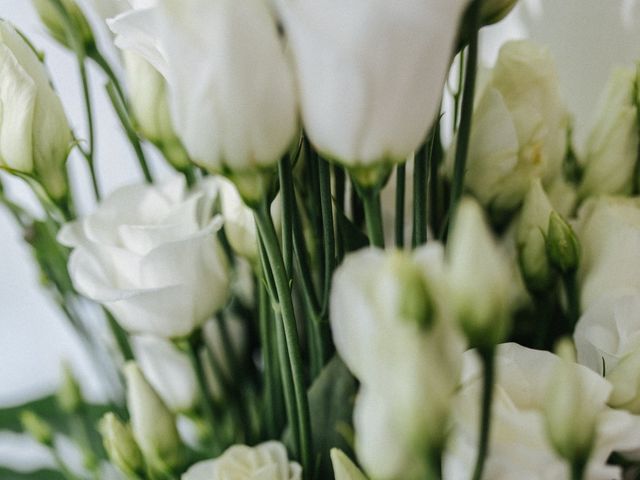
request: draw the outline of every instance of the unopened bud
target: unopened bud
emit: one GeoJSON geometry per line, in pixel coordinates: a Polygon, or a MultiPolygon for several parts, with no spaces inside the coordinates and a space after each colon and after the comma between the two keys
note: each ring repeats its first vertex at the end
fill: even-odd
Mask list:
{"type": "Polygon", "coordinates": [[[74,0],[31,0],[40,18],[50,34],[56,41],[65,47],[73,50],[76,48],[70,41],[69,34],[77,35],[77,39],[86,51],[95,48],[95,41],[91,27],[84,14],[80,8],[74,0]]]}
{"type": "Polygon", "coordinates": [[[614,408],[627,410],[635,414],[640,414],[640,350],[636,350],[622,358],[622,360],[610,371],[606,371],[606,378],[613,386],[612,392],[609,398],[609,405],[614,408]]]}
{"type": "Polygon", "coordinates": [[[26,410],[20,413],[20,420],[24,430],[39,443],[49,446],[53,445],[54,434],[50,424],[41,417],[32,411],[26,410]]]}
{"type": "Polygon", "coordinates": [[[551,264],[564,274],[574,271],[578,268],[580,253],[580,244],[572,228],[557,212],[553,212],[550,217],[546,242],[547,253],[551,264]]]}
{"type": "Polygon", "coordinates": [[[66,362],[63,366],[63,371],[62,382],[57,392],[56,396],[59,407],[65,412],[71,414],[76,413],[82,404],[83,399],[80,387],[69,365],[66,362]]]}
{"type": "Polygon", "coordinates": [[[401,252],[395,252],[389,258],[391,268],[394,273],[394,277],[398,282],[402,297],[400,304],[400,315],[405,319],[416,323],[419,327],[428,329],[433,325],[434,315],[434,304],[423,274],[420,269],[409,256],[401,252]]]}
{"type": "Polygon", "coordinates": [[[336,448],[332,448],[330,453],[334,474],[335,480],[367,480],[365,476],[355,464],[340,450],[336,448]]]}
{"type": "Polygon", "coordinates": [[[99,431],[102,437],[104,446],[111,462],[125,474],[130,475],[141,474],[144,470],[144,463],[142,454],[132,434],[131,429],[128,425],[124,424],[112,413],[108,413],[104,415],[99,424],[99,431]]]}

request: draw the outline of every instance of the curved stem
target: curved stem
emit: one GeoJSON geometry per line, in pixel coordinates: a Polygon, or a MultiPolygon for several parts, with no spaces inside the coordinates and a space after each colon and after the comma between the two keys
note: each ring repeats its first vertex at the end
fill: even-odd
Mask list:
{"type": "Polygon", "coordinates": [[[470,137],[475,90],[478,50],[478,33],[480,25],[480,12],[481,0],[474,0],[469,7],[472,20],[472,29],[466,62],[465,77],[457,142],[455,154],[454,172],[453,176],[448,219],[455,218],[455,212],[463,191],[470,137]]]}
{"type": "Polygon", "coordinates": [[[88,165],[95,197],[97,201],[101,201],[101,194],[96,171],[94,158],[95,144],[95,136],[93,115],[93,111],[90,88],[87,73],[85,57],[78,56],[78,62],[83,92],[89,145],[88,150],[83,153],[85,157],[88,165]]]}
{"type": "Polygon", "coordinates": [[[324,263],[323,292],[321,310],[321,316],[324,317],[328,309],[331,282],[335,265],[335,242],[331,188],[330,168],[328,162],[322,158],[318,157],[319,187],[320,185],[320,203],[322,223],[324,250],[324,263]]]}
{"type": "Polygon", "coordinates": [[[309,405],[305,385],[302,358],[289,282],[282,254],[266,202],[263,202],[262,206],[255,211],[255,218],[273,276],[277,297],[272,299],[279,307],[282,318],[279,326],[283,332],[292,378],[296,405],[298,412],[298,421],[300,432],[300,454],[304,471],[311,472],[313,467],[311,459],[311,425],[309,405]]]}
{"type": "Polygon", "coordinates": [[[488,454],[490,435],[491,411],[495,370],[495,363],[494,346],[477,349],[481,358],[483,367],[482,409],[480,423],[480,436],[475,467],[473,476],[473,480],[481,480],[486,459],[488,454]]]}
{"type": "Polygon", "coordinates": [[[366,189],[359,192],[364,207],[366,224],[369,237],[370,245],[375,246],[380,248],[384,248],[384,234],[381,210],[379,189],[366,189]]]}

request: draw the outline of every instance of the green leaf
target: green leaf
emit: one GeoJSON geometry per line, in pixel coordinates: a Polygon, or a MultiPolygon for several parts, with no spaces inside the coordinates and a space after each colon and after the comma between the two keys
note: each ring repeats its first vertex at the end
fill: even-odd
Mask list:
{"type": "Polygon", "coordinates": [[[20,472],[9,469],[8,468],[0,467],[0,479],[5,480],[65,480],[64,475],[57,471],[53,470],[45,469],[28,472],[20,472]]]}
{"type": "MultiPolygon", "coordinates": [[[[312,478],[333,478],[330,456],[330,448],[338,448],[353,458],[352,438],[352,415],[358,384],[340,358],[336,355],[324,368],[312,385],[309,391],[309,400],[311,412],[313,447],[317,455],[316,462],[316,473],[312,478]]],[[[287,445],[291,445],[291,432],[287,429],[283,440],[287,445]]]]}

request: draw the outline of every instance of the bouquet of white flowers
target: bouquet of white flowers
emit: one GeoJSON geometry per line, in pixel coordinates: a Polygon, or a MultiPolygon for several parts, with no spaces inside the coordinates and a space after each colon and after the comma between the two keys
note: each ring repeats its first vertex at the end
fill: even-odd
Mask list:
{"type": "Polygon", "coordinates": [[[36,214],[0,187],[0,203],[12,214],[31,247],[45,285],[89,352],[109,396],[99,404],[88,402],[68,365],[57,393],[0,412],[0,429],[28,432],[50,452],[55,463],[48,469],[26,474],[0,469],[0,478],[183,480],[514,480],[604,480],[640,477],[640,69],[624,65],[613,71],[584,142],[575,141],[572,118],[561,93],[555,61],[548,49],[527,40],[505,42],[492,69],[479,68],[479,30],[502,20],[515,6],[516,0],[110,0],[77,5],[74,0],[32,0],[50,36],[76,56],[86,114],[86,138],[78,138],[71,129],[38,49],[15,25],[0,19],[0,169],[27,182],[42,209],[36,214]],[[103,71],[108,96],[145,180],[103,195],[96,167],[94,109],[87,66],[103,71]],[[85,159],[98,207],[80,217],[65,162],[73,148],[85,159]],[[173,171],[161,179],[146,160],[149,155],[162,156],[173,171]],[[81,455],[82,463],[69,461],[64,444],[81,455]]]}

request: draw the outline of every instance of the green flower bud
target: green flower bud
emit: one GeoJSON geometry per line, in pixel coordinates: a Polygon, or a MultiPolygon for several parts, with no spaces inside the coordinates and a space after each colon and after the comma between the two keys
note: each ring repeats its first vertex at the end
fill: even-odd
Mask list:
{"type": "Polygon", "coordinates": [[[553,212],[550,217],[546,242],[546,247],[550,262],[555,267],[562,273],[565,274],[576,270],[579,264],[580,250],[580,245],[578,240],[570,225],[557,213],[553,212]]]}
{"type": "Polygon", "coordinates": [[[640,414],[640,350],[636,350],[622,358],[622,359],[610,372],[606,372],[606,377],[614,387],[609,398],[609,405],[614,408],[627,410],[635,414],[640,414]]]}
{"type": "Polygon", "coordinates": [[[91,27],[86,17],[80,8],[74,0],[31,0],[38,14],[51,36],[59,43],[65,47],[74,50],[75,48],[73,44],[68,37],[67,32],[67,23],[73,29],[73,33],[86,51],[95,48],[95,41],[91,27]],[[64,13],[60,11],[64,9],[64,13]]]}
{"type": "Polygon", "coordinates": [[[140,450],[133,437],[130,426],[123,423],[111,412],[104,415],[99,424],[99,431],[102,437],[104,446],[111,462],[124,473],[128,475],[134,475],[143,473],[144,469],[144,461],[140,450]]]}
{"type": "Polygon", "coordinates": [[[69,365],[66,362],[63,366],[63,375],[62,382],[56,394],[58,404],[61,409],[67,413],[72,414],[77,412],[83,402],[83,399],[80,387],[74,376],[72,371],[69,365]]]}
{"type": "Polygon", "coordinates": [[[127,388],[127,405],[131,418],[131,428],[135,439],[149,467],[158,472],[168,473],[173,471],[183,463],[183,445],[178,434],[175,417],[147,381],[135,362],[129,362],[124,369],[127,388]]]}
{"type": "Polygon", "coordinates": [[[367,480],[365,476],[355,464],[340,450],[336,448],[331,448],[330,455],[334,472],[334,476],[335,480],[367,480]]]}
{"type": "Polygon", "coordinates": [[[26,410],[20,413],[20,420],[24,430],[38,442],[47,446],[52,446],[53,444],[54,434],[50,424],[41,417],[32,411],[26,410]]]}
{"type": "Polygon", "coordinates": [[[428,329],[433,325],[435,310],[434,304],[423,274],[417,264],[412,260],[410,256],[399,251],[393,253],[389,258],[390,266],[398,283],[402,298],[400,302],[400,314],[402,318],[416,323],[420,327],[428,329]]]}

